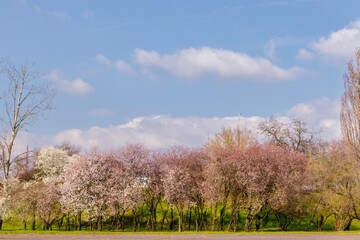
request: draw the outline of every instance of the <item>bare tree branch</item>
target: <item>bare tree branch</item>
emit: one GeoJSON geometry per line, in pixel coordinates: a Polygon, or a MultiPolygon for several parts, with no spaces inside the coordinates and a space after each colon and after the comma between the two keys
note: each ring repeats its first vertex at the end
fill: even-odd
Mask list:
{"type": "Polygon", "coordinates": [[[3,108],[7,117],[5,120],[1,115],[0,118],[4,125],[2,128],[0,133],[1,137],[0,143],[1,153],[2,154],[0,160],[4,178],[7,179],[10,175],[11,166],[15,159],[13,155],[13,152],[15,141],[20,130],[25,126],[33,123],[42,112],[52,109],[52,101],[54,96],[54,92],[51,87],[50,84],[41,79],[41,75],[31,69],[32,65],[27,62],[18,68],[8,60],[0,60],[0,71],[3,84],[7,84],[8,88],[0,96],[3,96],[2,100],[0,104],[4,104],[3,108]]]}
{"type": "Polygon", "coordinates": [[[341,100],[341,113],[340,117],[342,134],[345,142],[359,161],[360,159],[360,50],[359,48],[355,54],[355,61],[351,59],[348,63],[348,67],[347,72],[344,76],[344,86],[345,90],[341,100]]]}
{"type": "Polygon", "coordinates": [[[318,132],[309,130],[305,122],[297,119],[293,120],[289,123],[282,122],[273,118],[270,118],[263,121],[259,124],[259,129],[262,134],[267,137],[269,141],[277,145],[305,153],[309,152],[312,149],[315,142],[315,136],[318,132]]]}

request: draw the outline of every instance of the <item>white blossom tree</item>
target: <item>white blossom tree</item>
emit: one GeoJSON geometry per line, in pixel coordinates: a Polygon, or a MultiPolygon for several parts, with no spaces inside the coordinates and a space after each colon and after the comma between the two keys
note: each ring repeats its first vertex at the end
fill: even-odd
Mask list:
{"type": "Polygon", "coordinates": [[[97,150],[93,149],[90,154],[76,157],[65,166],[63,177],[63,183],[60,188],[61,192],[61,197],[60,201],[64,210],[68,211],[72,211],[76,214],[85,211],[90,221],[95,223],[100,231],[102,228],[102,221],[106,213],[107,205],[109,199],[112,186],[108,183],[112,175],[112,171],[115,171],[113,155],[110,153],[99,153],[97,150]]]}
{"type": "Polygon", "coordinates": [[[36,167],[40,173],[38,174],[41,178],[45,178],[55,176],[59,176],[62,172],[66,164],[70,162],[71,158],[65,150],[53,147],[48,147],[40,150],[37,157],[36,162],[36,167]]]}

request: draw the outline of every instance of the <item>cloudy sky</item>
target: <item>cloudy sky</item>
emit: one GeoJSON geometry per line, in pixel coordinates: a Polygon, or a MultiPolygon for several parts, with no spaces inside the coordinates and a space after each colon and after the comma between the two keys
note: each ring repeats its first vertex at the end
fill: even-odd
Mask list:
{"type": "Polygon", "coordinates": [[[67,140],[83,147],[96,146],[103,148],[115,147],[130,142],[140,142],[152,147],[165,146],[174,144],[201,145],[206,139],[224,126],[235,126],[239,124],[256,130],[256,124],[264,118],[272,116],[286,119],[299,118],[307,122],[310,127],[322,129],[321,137],[328,139],[339,138],[339,100],[343,92],[343,75],[346,70],[346,64],[360,45],[360,0],[339,1],[331,0],[271,0],[215,1],[209,0],[185,1],[111,0],[107,1],[69,0],[2,0],[0,4],[0,57],[8,57],[18,65],[28,59],[36,63],[35,70],[45,73],[44,80],[52,82],[58,93],[54,101],[55,110],[48,112],[33,125],[26,128],[30,133],[30,146],[48,145],[67,140]]]}

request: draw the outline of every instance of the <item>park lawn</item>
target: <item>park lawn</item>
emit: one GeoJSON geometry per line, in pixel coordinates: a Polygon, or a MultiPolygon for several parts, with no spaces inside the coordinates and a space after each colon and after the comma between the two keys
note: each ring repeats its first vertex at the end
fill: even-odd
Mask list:
{"type": "Polygon", "coordinates": [[[270,235],[274,234],[279,235],[311,235],[315,234],[322,235],[356,235],[360,234],[360,230],[354,230],[338,232],[339,231],[320,231],[322,232],[314,231],[274,231],[276,230],[268,231],[267,230],[261,231],[246,232],[244,231],[235,232],[223,231],[207,231],[197,232],[193,231],[175,232],[177,231],[172,232],[168,231],[150,232],[134,232],[126,231],[128,232],[116,231],[90,231],[86,230],[82,231],[77,231],[39,230],[1,230],[0,235],[5,234],[49,234],[53,235],[62,234],[76,235],[80,234],[99,235],[127,234],[131,235],[136,234],[142,235],[146,234],[151,235],[175,235],[173,234],[180,235],[187,235],[191,234],[200,235],[215,235],[219,234],[242,235],[270,235]]]}
{"type": "MultiPolygon", "coordinates": [[[[138,232],[133,232],[131,226],[127,226],[124,231],[119,229],[113,230],[109,230],[105,228],[101,231],[96,230],[90,231],[89,227],[84,224],[82,231],[73,230],[69,231],[65,230],[64,225],[60,230],[57,228],[56,221],[53,225],[53,230],[42,230],[42,222],[37,219],[36,226],[36,230],[31,230],[31,226],[29,222],[27,225],[27,230],[25,230],[22,222],[14,218],[4,220],[2,229],[0,234],[27,234],[32,233],[39,234],[260,234],[315,234],[356,234],[360,234],[360,220],[353,220],[350,229],[350,231],[336,232],[334,228],[335,217],[331,216],[323,227],[323,231],[319,232],[313,227],[308,228],[309,223],[306,218],[297,220],[297,221],[289,226],[289,230],[285,231],[281,231],[278,226],[278,224],[274,216],[270,216],[268,222],[258,231],[245,232],[242,228],[240,228],[238,232],[233,232],[229,230],[219,231],[211,231],[207,230],[196,232],[195,229],[185,230],[183,232],[179,233],[176,228],[170,232],[165,226],[164,230],[160,230],[153,232],[141,228],[138,232]]],[[[230,217],[227,213],[225,216],[225,222],[228,222],[230,217]]],[[[244,217],[240,219],[240,226],[244,225],[244,217]]],[[[242,213],[243,217],[246,213],[242,213]]],[[[159,218],[162,216],[159,213],[159,218]]]]}

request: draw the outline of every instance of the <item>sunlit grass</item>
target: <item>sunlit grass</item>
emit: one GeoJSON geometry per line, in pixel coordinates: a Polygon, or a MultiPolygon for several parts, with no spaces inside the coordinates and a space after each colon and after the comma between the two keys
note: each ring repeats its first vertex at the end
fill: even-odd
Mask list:
{"type": "MultiPolygon", "coordinates": [[[[161,234],[165,235],[172,234],[197,234],[201,235],[214,234],[254,234],[325,234],[360,234],[360,220],[353,220],[351,226],[350,231],[337,232],[334,228],[334,217],[329,218],[322,231],[315,231],[314,227],[307,227],[309,224],[306,218],[298,220],[294,224],[290,226],[288,231],[281,231],[277,224],[276,220],[272,217],[270,217],[268,223],[265,225],[258,231],[245,232],[241,227],[237,233],[230,230],[220,231],[210,231],[206,230],[197,232],[192,229],[183,231],[184,232],[179,233],[176,228],[170,231],[167,228],[153,232],[146,230],[143,226],[138,232],[133,232],[131,226],[127,226],[124,231],[118,229],[114,230],[110,230],[105,226],[102,231],[96,230],[90,231],[89,226],[84,225],[82,230],[78,231],[74,229],[70,231],[65,230],[64,224],[60,230],[57,227],[56,223],[53,224],[52,230],[42,230],[42,222],[38,219],[36,223],[36,230],[31,230],[31,225],[29,221],[27,224],[27,230],[25,230],[22,222],[16,219],[6,219],[3,224],[3,228],[0,232],[0,234],[76,234],[147,234],[161,234]]],[[[244,217],[241,222],[240,225],[243,225],[244,217]]],[[[226,222],[230,220],[227,218],[226,222]]]]}

